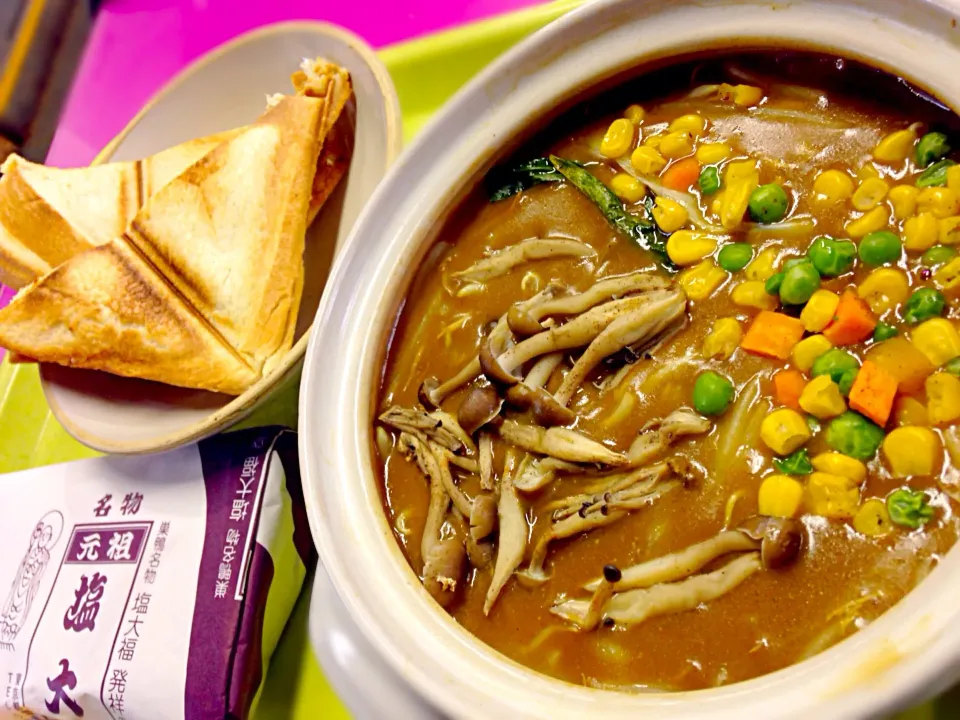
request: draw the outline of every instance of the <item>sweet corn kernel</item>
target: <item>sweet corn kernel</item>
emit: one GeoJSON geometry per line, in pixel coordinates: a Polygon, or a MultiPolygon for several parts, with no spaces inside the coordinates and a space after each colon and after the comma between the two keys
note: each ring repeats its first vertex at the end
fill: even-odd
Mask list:
{"type": "Polygon", "coordinates": [[[864,535],[877,537],[889,533],[892,529],[892,523],[884,501],[874,498],[863,503],[853,519],[853,526],[856,531],[864,535]]]}
{"type": "Polygon", "coordinates": [[[764,310],[775,310],[779,303],[777,297],[766,292],[763,281],[755,280],[747,280],[740,283],[733,288],[731,294],[731,299],[736,305],[764,310]]]}
{"type": "Polygon", "coordinates": [[[646,189],[644,185],[632,176],[626,173],[619,173],[613,177],[609,184],[610,189],[622,200],[628,203],[635,203],[644,198],[646,194],[646,189]]]}
{"type": "Polygon", "coordinates": [[[840,299],[836,293],[823,289],[818,289],[810,298],[801,312],[800,318],[808,332],[818,332],[824,329],[832,320],[840,299]]]}
{"type": "Polygon", "coordinates": [[[630,160],[632,165],[636,171],[644,175],[657,175],[666,165],[666,159],[654,147],[642,146],[637,148],[632,152],[630,160]]]}
{"type": "Polygon", "coordinates": [[[922,252],[930,248],[937,242],[939,230],[937,220],[931,212],[924,212],[911,217],[907,218],[903,225],[902,237],[904,246],[908,251],[922,252]]]}
{"type": "Polygon", "coordinates": [[[658,196],[655,201],[655,205],[652,212],[654,219],[659,227],[666,233],[671,233],[677,230],[687,223],[688,219],[688,212],[682,205],[675,201],[662,196],[658,196]]]}
{"type": "Polygon", "coordinates": [[[889,188],[888,184],[881,178],[869,178],[862,181],[852,197],[851,201],[854,208],[860,211],[866,211],[877,207],[884,199],[887,195],[889,188]]]}
{"type": "Polygon", "coordinates": [[[618,158],[628,153],[633,145],[636,129],[633,123],[625,118],[618,118],[611,123],[602,140],[600,146],[600,153],[608,158],[618,158]]]}
{"type": "Polygon", "coordinates": [[[758,180],[755,172],[753,176],[737,180],[728,185],[724,196],[720,214],[721,223],[725,229],[730,230],[734,229],[740,225],[746,212],[751,194],[758,186],[758,180]]]}
{"type": "Polygon", "coordinates": [[[838,204],[845,201],[852,196],[854,189],[853,180],[844,172],[835,169],[821,172],[816,178],[813,185],[815,201],[821,204],[838,204]]]}
{"type": "Polygon", "coordinates": [[[731,102],[742,107],[748,107],[758,104],[764,97],[763,90],[755,86],[739,84],[734,86],[723,82],[719,87],[719,97],[722,101],[731,102]]]}
{"type": "Polygon", "coordinates": [[[882,450],[890,467],[893,477],[900,478],[932,475],[939,467],[939,462],[942,452],[939,436],[932,430],[926,427],[900,427],[890,432],[883,441],[882,450]]]}
{"type": "Polygon", "coordinates": [[[860,491],[856,484],[852,484],[848,478],[823,472],[814,472],[809,476],[806,488],[805,502],[809,510],[814,514],[833,519],[849,519],[855,516],[860,500],[860,491]]]}
{"type": "Polygon", "coordinates": [[[927,408],[930,425],[937,425],[951,423],[960,418],[960,379],[946,372],[937,372],[926,379],[925,386],[928,401],[927,408]]]}
{"type": "Polygon", "coordinates": [[[858,485],[866,479],[867,467],[859,460],[837,452],[825,452],[814,457],[811,462],[815,469],[822,472],[846,478],[854,485],[858,485]]]}
{"type": "Polygon", "coordinates": [[[957,257],[946,264],[934,272],[933,279],[938,288],[942,290],[945,294],[954,295],[960,294],[960,257],[957,257]]]}
{"type": "Polygon", "coordinates": [[[937,368],[955,357],[960,356],[960,335],[950,321],[944,318],[932,318],[921,323],[912,331],[910,339],[911,344],[927,357],[926,358],[937,368]]]}
{"type": "Polygon", "coordinates": [[[707,259],[697,265],[682,271],[676,280],[684,290],[689,299],[696,301],[706,299],[729,277],[729,273],[718,267],[712,260],[707,259]]]}
{"type": "Polygon", "coordinates": [[[722,189],[714,195],[710,208],[712,213],[718,217],[721,212],[725,195],[725,190],[722,189]]]}
{"type": "MultiPolygon", "coordinates": [[[[669,258],[676,264],[680,266],[692,265],[715,252],[717,247],[717,240],[705,234],[688,230],[676,230],[667,240],[666,248],[669,258]]],[[[658,203],[662,198],[657,198],[658,203]]]]}
{"type": "Polygon", "coordinates": [[[810,370],[815,360],[833,347],[833,344],[824,336],[820,334],[814,334],[802,340],[794,346],[791,356],[794,366],[799,370],[806,372],[810,370]]]}
{"type": "Polygon", "coordinates": [[[938,238],[940,243],[948,245],[960,243],[960,216],[952,216],[938,221],[938,238]]]}
{"type": "Polygon", "coordinates": [[[879,170],[872,164],[867,164],[857,169],[856,174],[857,178],[861,181],[872,178],[878,178],[881,176],[879,170]]]}
{"type": "Polygon", "coordinates": [[[761,438],[768,447],[776,453],[782,455],[787,455],[795,451],[810,439],[811,431],[806,421],[800,413],[788,408],[781,408],[767,415],[762,422],[760,432],[761,438]]]}
{"type": "Polygon", "coordinates": [[[894,216],[897,220],[903,220],[914,214],[920,189],[910,185],[897,185],[890,189],[888,196],[893,208],[894,216]]]}
{"type": "Polygon", "coordinates": [[[894,411],[895,423],[898,427],[907,426],[926,426],[929,422],[927,410],[926,406],[915,398],[910,396],[901,396],[896,399],[894,411]]]}
{"type": "Polygon", "coordinates": [[[732,155],[732,148],[726,143],[707,143],[703,144],[696,150],[695,157],[702,165],[713,165],[721,162],[732,155]]]}
{"type": "Polygon", "coordinates": [[[884,162],[899,162],[905,160],[910,154],[917,139],[916,133],[911,128],[890,133],[878,143],[873,152],[874,159],[884,162]]]}
{"type": "Polygon", "coordinates": [[[799,513],[803,497],[803,485],[795,479],[785,475],[776,474],[766,477],[761,483],[758,494],[758,512],[764,516],[791,518],[796,517],[799,513]]]}
{"type": "Polygon", "coordinates": [[[846,410],[846,404],[839,387],[828,375],[821,375],[808,382],[800,395],[799,404],[803,410],[819,419],[825,419],[837,416],[846,410]]]}
{"type": "Polygon", "coordinates": [[[880,315],[898,306],[907,300],[910,290],[908,278],[903,271],[895,268],[878,268],[873,271],[862,281],[857,289],[859,297],[867,303],[876,315],[880,315]]]}
{"type": "Polygon", "coordinates": [[[740,180],[756,177],[759,183],[759,175],[756,161],[751,159],[730,162],[724,169],[723,178],[724,184],[728,186],[740,180]]]}
{"type": "Polygon", "coordinates": [[[665,135],[658,148],[663,157],[670,159],[676,159],[690,155],[693,151],[694,137],[689,131],[675,131],[665,135]]]}
{"type": "Polygon", "coordinates": [[[645,110],[641,105],[633,104],[628,106],[624,112],[624,117],[635,125],[640,125],[644,120],[646,115],[645,110]]]}
{"type": "Polygon", "coordinates": [[[947,182],[947,187],[960,194],[960,165],[955,165],[948,168],[946,172],[947,182]]]}
{"type": "Polygon", "coordinates": [[[870,210],[859,218],[852,220],[846,224],[845,230],[848,235],[853,238],[860,238],[872,232],[882,229],[887,226],[889,219],[889,209],[881,205],[870,210]]]}
{"type": "Polygon", "coordinates": [[[956,215],[960,212],[960,193],[947,187],[928,187],[921,190],[917,197],[917,207],[920,212],[930,212],[938,219],[956,215]]]}
{"type": "Polygon", "coordinates": [[[703,134],[707,126],[707,120],[698,114],[688,114],[676,118],[670,124],[668,129],[672,132],[687,132],[696,138],[703,134]]]}
{"type": "Polygon", "coordinates": [[[720,318],[714,322],[712,330],[703,341],[702,353],[705,358],[729,359],[739,345],[742,338],[742,330],[739,322],[733,318],[720,318]]]}
{"type": "Polygon", "coordinates": [[[775,274],[775,266],[778,253],[775,248],[768,248],[761,251],[748,265],[745,270],[747,280],[760,281],[764,282],[775,274]]]}

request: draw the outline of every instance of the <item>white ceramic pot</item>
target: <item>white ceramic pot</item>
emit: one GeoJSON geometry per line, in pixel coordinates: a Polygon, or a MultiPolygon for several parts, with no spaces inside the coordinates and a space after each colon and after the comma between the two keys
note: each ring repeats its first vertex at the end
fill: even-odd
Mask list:
{"type": "Polygon", "coordinates": [[[431,600],[401,554],[382,511],[372,454],[371,423],[388,332],[412,276],[445,216],[506,148],[516,143],[534,121],[601,81],[658,59],[711,47],[803,46],[862,59],[911,80],[957,108],[960,104],[960,35],[954,26],[959,9],[952,0],[793,0],[781,4],[751,0],[601,0],[574,11],[509,51],[455,96],[394,167],[359,220],[345,254],[338,261],[319,310],[306,361],[301,394],[301,461],[312,530],[322,560],[351,617],[385,660],[408,683],[444,713],[462,718],[530,717],[785,718],[873,718],[942,690],[960,676],[960,549],[955,548],[919,587],[871,626],[816,657],[773,674],[723,688],[681,693],[632,695],[575,686],[546,677],[517,664],[475,639],[431,600]]]}

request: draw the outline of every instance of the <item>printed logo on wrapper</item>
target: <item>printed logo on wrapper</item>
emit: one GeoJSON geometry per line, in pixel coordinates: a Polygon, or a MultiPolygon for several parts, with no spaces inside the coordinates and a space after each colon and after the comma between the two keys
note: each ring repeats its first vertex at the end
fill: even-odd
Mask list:
{"type": "MultiPolygon", "coordinates": [[[[270,551],[295,544],[295,511],[303,514],[295,460],[274,461],[282,447],[296,447],[292,434],[277,428],[230,434],[157,456],[138,458],[105,458],[6,475],[0,486],[0,506],[23,508],[0,533],[4,545],[25,544],[20,557],[0,557],[0,588],[10,579],[9,592],[0,610],[0,679],[5,687],[1,715],[129,719],[245,716],[254,692],[230,687],[240,664],[247,663],[240,675],[258,682],[261,659],[273,647],[236,651],[251,619],[263,623],[262,608],[244,606],[246,596],[262,603],[279,574],[270,551]],[[17,522],[26,517],[41,518],[32,525],[17,522]],[[260,570],[265,558],[271,569],[266,575],[260,570]],[[202,674],[202,686],[193,678],[202,674]],[[203,673],[193,670],[201,662],[203,673]]],[[[283,580],[294,585],[288,614],[305,573],[302,547],[292,567],[284,569],[283,580]]],[[[254,640],[265,633],[252,627],[254,640]]]]}

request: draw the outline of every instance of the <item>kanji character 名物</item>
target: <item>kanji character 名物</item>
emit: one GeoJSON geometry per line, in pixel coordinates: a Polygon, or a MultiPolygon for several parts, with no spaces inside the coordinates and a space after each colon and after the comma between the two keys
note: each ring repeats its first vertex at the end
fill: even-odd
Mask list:
{"type": "Polygon", "coordinates": [[[130,550],[134,537],[134,533],[129,532],[113,532],[108,544],[107,557],[113,560],[131,560],[130,550]]]}
{"type": "Polygon", "coordinates": [[[147,584],[154,584],[156,577],[156,571],[151,569],[147,569],[144,574],[144,582],[147,584]]]}
{"type": "Polygon", "coordinates": [[[133,493],[127,493],[125,496],[121,506],[121,513],[125,515],[135,515],[140,509],[143,499],[143,495],[138,492],[133,493]]]}
{"type": "Polygon", "coordinates": [[[222,561],[228,563],[232,563],[236,555],[236,550],[235,546],[229,544],[224,547],[222,555],[222,561]]]}
{"type": "Polygon", "coordinates": [[[101,545],[101,540],[100,533],[94,532],[85,535],[81,537],[79,543],[80,549],[76,557],[78,561],[88,559],[86,560],[95,561],[99,559],[99,549],[101,545]]]}
{"type": "Polygon", "coordinates": [[[80,586],[75,592],[75,602],[67,609],[63,619],[63,626],[65,630],[72,630],[76,632],[80,632],[85,629],[93,631],[95,627],[95,621],[100,609],[100,602],[104,591],[104,587],[107,583],[107,577],[95,572],[90,579],[86,574],[81,576],[80,586]]]}
{"type": "Polygon", "coordinates": [[[238,544],[240,537],[240,533],[237,529],[231,528],[227,530],[226,539],[226,543],[234,546],[238,544]]]}
{"type": "Polygon", "coordinates": [[[69,661],[65,658],[58,661],[62,671],[55,678],[47,678],[48,689],[54,693],[52,699],[44,701],[49,712],[59,714],[61,701],[78,717],[83,717],[84,713],[83,708],[67,694],[66,689],[72,690],[76,688],[77,680],[75,673],[70,670],[69,661]]]}
{"type": "Polygon", "coordinates": [[[98,501],[94,511],[95,516],[100,517],[107,516],[112,507],[109,502],[112,498],[112,494],[107,494],[98,501]]]}

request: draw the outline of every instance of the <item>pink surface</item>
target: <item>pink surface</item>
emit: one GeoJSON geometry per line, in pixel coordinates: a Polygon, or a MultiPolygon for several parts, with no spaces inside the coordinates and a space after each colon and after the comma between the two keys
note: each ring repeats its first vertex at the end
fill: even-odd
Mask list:
{"type": "Polygon", "coordinates": [[[481,18],[535,4],[540,0],[305,0],[114,0],[103,3],[47,162],[64,167],[87,164],[161,86],[189,62],[232,37],[256,27],[283,20],[318,19],[344,26],[378,47],[481,18]]]}

